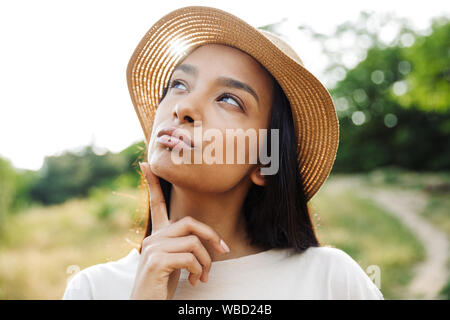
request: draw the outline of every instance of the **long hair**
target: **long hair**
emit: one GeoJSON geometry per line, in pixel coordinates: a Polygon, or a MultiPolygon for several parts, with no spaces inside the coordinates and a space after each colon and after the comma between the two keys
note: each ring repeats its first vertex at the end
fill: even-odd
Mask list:
{"type": "MultiPolygon", "coordinates": [[[[273,175],[265,175],[266,181],[265,187],[252,184],[243,203],[243,210],[245,217],[247,236],[251,245],[269,249],[274,248],[291,248],[296,252],[302,252],[312,246],[316,247],[320,245],[315,233],[306,198],[302,176],[300,176],[297,149],[297,141],[290,103],[280,85],[272,76],[274,87],[274,92],[267,144],[270,153],[270,129],[279,129],[280,144],[279,149],[279,171],[273,175]]],[[[152,231],[151,216],[148,198],[149,194],[146,185],[145,178],[141,173],[141,186],[145,186],[147,203],[146,207],[147,219],[145,230],[145,237],[151,235],[152,231]]],[[[168,215],[170,219],[170,203],[171,183],[160,177],[160,184],[166,203],[168,215]]],[[[163,100],[168,90],[168,86],[163,89],[163,94],[159,102],[163,100]]],[[[143,248],[141,243],[139,251],[143,248]]]]}

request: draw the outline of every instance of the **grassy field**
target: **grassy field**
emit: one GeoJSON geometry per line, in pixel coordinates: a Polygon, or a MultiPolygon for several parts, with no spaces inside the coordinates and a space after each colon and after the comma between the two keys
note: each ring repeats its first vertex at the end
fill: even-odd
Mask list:
{"type": "MultiPolygon", "coordinates": [[[[141,240],[143,223],[141,192],[136,189],[113,193],[106,191],[98,190],[85,199],[73,199],[63,204],[48,207],[36,206],[14,216],[8,220],[6,231],[0,239],[0,299],[59,299],[63,295],[67,280],[74,271],[96,264],[118,259],[126,255],[141,240]]],[[[331,176],[327,182],[311,202],[313,217],[321,243],[342,249],[354,258],[364,270],[371,265],[379,266],[381,271],[381,289],[386,299],[404,298],[404,290],[411,278],[412,266],[424,258],[423,248],[413,234],[388,213],[384,211],[372,202],[359,196],[357,190],[344,187],[337,183],[341,176],[331,176]]],[[[424,215],[444,229],[448,228],[449,223],[448,210],[449,206],[448,199],[430,197],[430,202],[424,215]]],[[[400,181],[386,181],[386,177],[364,175],[359,178],[370,184],[382,187],[386,182],[403,187],[400,181]]]]}
{"type": "Polygon", "coordinates": [[[0,299],[60,299],[64,291],[66,282],[74,271],[82,269],[91,265],[118,259],[126,255],[141,238],[139,214],[138,190],[123,190],[125,196],[108,192],[98,192],[92,197],[85,199],[73,199],[62,204],[48,207],[35,207],[14,217],[9,220],[6,234],[0,239],[0,299]]]}

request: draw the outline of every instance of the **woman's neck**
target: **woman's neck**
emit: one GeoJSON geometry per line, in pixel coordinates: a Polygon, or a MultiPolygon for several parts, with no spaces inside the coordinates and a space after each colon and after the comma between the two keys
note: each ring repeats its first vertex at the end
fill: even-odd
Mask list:
{"type": "Polygon", "coordinates": [[[230,253],[218,253],[206,240],[199,238],[211,256],[212,261],[216,261],[236,258],[263,251],[264,249],[257,247],[251,246],[248,241],[245,226],[245,221],[242,208],[246,195],[251,184],[251,181],[241,183],[234,188],[224,193],[203,193],[173,185],[172,186],[170,204],[170,220],[176,221],[186,216],[190,216],[201,222],[205,223],[218,233],[230,248],[230,253]]]}

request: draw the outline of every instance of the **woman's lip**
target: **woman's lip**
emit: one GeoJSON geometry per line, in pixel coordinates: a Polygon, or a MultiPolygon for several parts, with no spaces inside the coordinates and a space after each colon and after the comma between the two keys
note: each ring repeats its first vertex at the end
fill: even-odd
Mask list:
{"type": "Polygon", "coordinates": [[[176,148],[192,150],[193,148],[183,141],[174,136],[171,136],[167,134],[163,134],[163,135],[156,137],[156,141],[161,144],[172,149],[176,147],[176,148]]]}
{"type": "Polygon", "coordinates": [[[169,136],[172,140],[172,138],[177,139],[177,142],[182,141],[193,150],[195,146],[189,136],[184,133],[183,132],[183,131],[176,127],[167,127],[158,131],[157,136],[157,138],[164,136],[162,135],[166,135],[169,136]]]}

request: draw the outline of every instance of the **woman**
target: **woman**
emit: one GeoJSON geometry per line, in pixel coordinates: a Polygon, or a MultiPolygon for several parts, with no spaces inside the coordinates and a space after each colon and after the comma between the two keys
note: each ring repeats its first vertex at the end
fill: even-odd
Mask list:
{"type": "Polygon", "coordinates": [[[66,289],[63,299],[383,299],[382,294],[355,261],[340,249],[320,246],[315,234],[307,203],[328,177],[335,157],[338,143],[338,124],[334,107],[327,91],[303,66],[301,60],[287,44],[273,34],[255,29],[233,15],[214,8],[196,6],[175,10],[158,21],[141,41],[131,59],[127,71],[130,93],[146,138],[149,161],[140,166],[148,186],[150,198],[147,230],[139,251],[133,249],[129,255],[117,261],[92,266],[83,270],[73,278],[66,289]]]}

